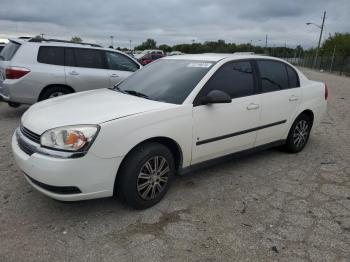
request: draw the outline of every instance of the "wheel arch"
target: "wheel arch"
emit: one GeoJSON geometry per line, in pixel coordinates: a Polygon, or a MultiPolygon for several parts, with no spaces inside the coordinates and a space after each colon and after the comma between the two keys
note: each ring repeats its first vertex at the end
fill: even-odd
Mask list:
{"type": "Polygon", "coordinates": [[[307,115],[310,119],[311,121],[311,126],[313,125],[314,119],[314,114],[312,110],[310,109],[305,109],[305,110],[301,112],[298,116],[302,115],[303,114],[307,115]]]}
{"type": "Polygon", "coordinates": [[[181,167],[183,162],[183,154],[182,150],[180,146],[174,139],[167,137],[162,136],[159,136],[155,137],[149,138],[140,142],[133,147],[128,152],[124,157],[120,165],[119,166],[116,176],[114,186],[114,194],[116,190],[116,186],[118,182],[119,175],[120,173],[126,158],[131,152],[141,145],[147,143],[156,142],[161,144],[165,146],[170,150],[174,157],[175,163],[175,168],[177,172],[181,167]]]}
{"type": "Polygon", "coordinates": [[[44,92],[50,88],[55,87],[64,87],[70,90],[72,92],[70,93],[75,93],[75,91],[71,86],[64,84],[52,84],[45,86],[41,91],[38,97],[37,101],[41,101],[42,99],[42,95],[43,97],[44,92]]]}

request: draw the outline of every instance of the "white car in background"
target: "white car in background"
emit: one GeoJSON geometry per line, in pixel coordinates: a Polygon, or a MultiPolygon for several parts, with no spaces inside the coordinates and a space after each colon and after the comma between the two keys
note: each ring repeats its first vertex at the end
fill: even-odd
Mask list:
{"type": "Polygon", "coordinates": [[[15,132],[12,143],[15,159],[30,184],[45,195],[59,200],[68,201],[106,197],[116,194],[128,205],[140,209],[149,207],[161,200],[167,191],[175,174],[185,172],[199,166],[242,152],[261,150],[268,147],[284,145],[291,153],[300,152],[307,143],[312,127],[319,123],[326,110],[328,92],[325,84],[309,80],[297,69],[285,61],[267,56],[222,54],[179,55],[163,58],[143,68],[113,88],[74,94],[41,102],[29,108],[22,117],[20,126],[15,132]]]}
{"type": "Polygon", "coordinates": [[[21,104],[32,104],[50,98],[66,94],[100,88],[108,88],[123,80],[137,70],[142,67],[136,60],[121,52],[111,49],[102,47],[94,44],[78,43],[53,39],[41,39],[34,38],[30,39],[12,39],[0,53],[0,99],[9,103],[9,105],[15,107],[21,104]]]}

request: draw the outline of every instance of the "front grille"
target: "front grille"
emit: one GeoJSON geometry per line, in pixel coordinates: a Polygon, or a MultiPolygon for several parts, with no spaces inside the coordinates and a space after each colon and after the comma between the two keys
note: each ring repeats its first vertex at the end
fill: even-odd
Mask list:
{"type": "Polygon", "coordinates": [[[31,155],[34,153],[33,149],[22,140],[19,138],[17,138],[19,148],[26,153],[26,154],[31,155]]]}
{"type": "Polygon", "coordinates": [[[54,186],[45,184],[36,180],[25,174],[26,177],[33,183],[39,187],[40,187],[44,189],[53,193],[60,194],[66,194],[64,195],[71,194],[77,194],[82,193],[80,189],[78,187],[70,186],[54,186]]]}
{"type": "Polygon", "coordinates": [[[20,130],[23,135],[32,141],[36,143],[40,144],[40,135],[37,134],[24,127],[23,125],[20,125],[20,130]]]}

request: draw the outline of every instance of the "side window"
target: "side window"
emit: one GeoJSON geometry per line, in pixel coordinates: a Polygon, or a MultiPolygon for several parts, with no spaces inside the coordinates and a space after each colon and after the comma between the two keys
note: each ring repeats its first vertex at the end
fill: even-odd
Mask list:
{"type": "Polygon", "coordinates": [[[64,48],[62,47],[45,46],[41,46],[39,49],[37,61],[41,63],[49,64],[54,65],[64,65],[64,48]]]}
{"type": "Polygon", "coordinates": [[[297,72],[292,68],[290,66],[286,65],[289,81],[289,87],[291,88],[300,87],[299,78],[297,72]]]}
{"type": "Polygon", "coordinates": [[[70,66],[74,67],[76,66],[74,52],[73,48],[65,48],[65,66],[70,66]]]}
{"type": "Polygon", "coordinates": [[[105,69],[105,65],[102,51],[95,49],[75,48],[73,48],[75,56],[75,60],[77,68],[78,67],[88,68],[105,69]]]}
{"type": "Polygon", "coordinates": [[[109,69],[113,70],[130,71],[134,72],[135,71],[139,69],[139,67],[136,63],[126,56],[116,52],[106,52],[106,56],[109,69]]]}
{"type": "Polygon", "coordinates": [[[253,72],[250,61],[240,61],[236,62],[230,62],[222,66],[212,77],[206,84],[199,95],[203,96],[207,95],[210,91],[215,90],[220,90],[225,92],[229,94],[231,98],[235,98],[247,96],[254,94],[254,79],[253,72]]]}
{"type": "Polygon", "coordinates": [[[288,77],[286,68],[285,64],[277,61],[265,60],[258,60],[257,63],[259,68],[263,93],[268,92],[276,91],[289,88],[288,77]]]}

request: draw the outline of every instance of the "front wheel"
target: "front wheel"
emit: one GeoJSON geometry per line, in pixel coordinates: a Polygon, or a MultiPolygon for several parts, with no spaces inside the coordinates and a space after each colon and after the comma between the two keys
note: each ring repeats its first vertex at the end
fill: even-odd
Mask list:
{"type": "Polygon", "coordinates": [[[144,209],[152,206],[159,202],[165,195],[169,188],[175,172],[174,158],[170,150],[160,143],[144,143],[134,149],[128,154],[121,167],[117,182],[117,196],[126,204],[136,209],[144,209]]]}
{"type": "Polygon", "coordinates": [[[301,115],[297,117],[292,126],[289,132],[288,137],[286,143],[286,148],[289,152],[293,153],[297,153],[303,150],[303,149],[307,143],[309,138],[312,125],[312,123],[309,116],[305,114],[301,114],[301,115]]]}

